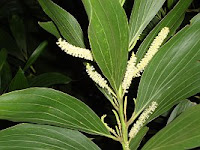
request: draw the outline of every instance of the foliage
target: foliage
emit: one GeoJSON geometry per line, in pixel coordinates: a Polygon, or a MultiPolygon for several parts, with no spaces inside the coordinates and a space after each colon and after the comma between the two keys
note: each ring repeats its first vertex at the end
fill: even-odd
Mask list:
{"type": "Polygon", "coordinates": [[[0,33],[4,37],[0,39],[0,61],[1,93],[6,93],[0,96],[0,119],[9,120],[15,122],[29,122],[19,124],[13,127],[0,131],[0,149],[7,149],[81,149],[101,149],[80,132],[95,135],[95,139],[99,135],[121,143],[123,150],[129,150],[142,149],[147,150],[156,149],[160,150],[167,149],[190,149],[200,146],[199,138],[200,112],[199,103],[195,104],[186,99],[200,92],[200,22],[200,13],[193,15],[189,25],[184,26],[183,20],[193,0],[159,0],[135,0],[129,20],[123,6],[129,1],[121,0],[81,0],[89,19],[88,34],[90,49],[86,49],[88,44],[79,22],[68,12],[50,0],[38,0],[39,5],[51,20],[38,22],[40,27],[56,37],[57,45],[65,52],[73,56],[82,58],[83,63],[89,76],[111,105],[115,121],[113,126],[105,122],[107,114],[99,118],[97,114],[79,99],[54,89],[43,87],[50,87],[55,84],[67,84],[72,80],[63,74],[55,72],[49,72],[35,76],[37,71],[34,67],[35,62],[47,47],[48,41],[39,42],[34,51],[29,51],[27,41],[28,34],[22,17],[12,14],[9,23],[10,29],[0,28],[0,33]],[[159,119],[159,116],[167,116],[171,114],[166,126],[147,141],[145,137],[151,130],[151,124],[155,118],[159,119]],[[22,64],[13,78],[11,72],[10,55],[22,64]],[[139,85],[131,85],[133,79],[141,77],[139,85]],[[132,94],[132,88],[137,89],[137,93],[132,94]],[[177,105],[171,113],[169,112],[177,105]]]}

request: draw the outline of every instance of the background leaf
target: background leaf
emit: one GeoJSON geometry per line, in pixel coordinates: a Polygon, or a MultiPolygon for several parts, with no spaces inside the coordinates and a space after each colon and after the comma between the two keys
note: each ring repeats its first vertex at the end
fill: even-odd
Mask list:
{"type": "Polygon", "coordinates": [[[148,105],[153,101],[157,102],[159,106],[154,113],[150,118],[151,119],[156,117],[170,109],[174,105],[178,103],[179,101],[191,96],[199,92],[200,90],[200,65],[199,61],[200,55],[200,40],[199,42],[200,36],[200,15],[196,15],[194,19],[192,19],[191,24],[182,30],[163,46],[161,47],[159,51],[154,57],[149,64],[145,70],[143,74],[140,82],[137,100],[136,111],[135,109],[137,115],[148,105]]]}
{"type": "Polygon", "coordinates": [[[44,150],[51,150],[49,149],[56,150],[101,150],[94,143],[82,134],[80,132],[72,130],[55,127],[50,126],[46,125],[21,124],[20,124],[13,127],[0,131],[0,149],[5,150],[11,149],[14,150],[28,150],[26,149],[33,150],[37,149],[44,150]]]}
{"type": "Polygon", "coordinates": [[[130,149],[131,150],[137,150],[140,145],[141,142],[144,137],[148,131],[150,129],[147,127],[143,127],[138,133],[136,136],[137,137],[135,137],[131,140],[129,145],[130,149]]]}
{"type": "Polygon", "coordinates": [[[42,124],[46,124],[75,129],[86,132],[96,134],[105,135],[109,135],[109,133],[104,125],[95,113],[86,105],[80,101],[73,97],[64,93],[52,89],[44,88],[30,88],[28,89],[22,90],[8,93],[0,96],[0,118],[9,120],[13,121],[24,122],[30,122],[42,124]]]}
{"type": "Polygon", "coordinates": [[[28,87],[28,83],[27,79],[24,74],[24,72],[20,67],[19,69],[15,76],[12,80],[9,87],[9,91],[11,91],[23,89],[28,87]]]}
{"type": "Polygon", "coordinates": [[[16,15],[13,15],[9,21],[10,28],[12,32],[12,34],[14,37],[20,50],[22,51],[26,59],[27,55],[27,48],[26,37],[26,33],[24,24],[23,19],[16,15]]]}
{"type": "Polygon", "coordinates": [[[47,21],[49,22],[38,22],[39,25],[45,30],[53,35],[57,38],[60,38],[61,37],[60,34],[55,25],[52,21],[47,21]]]}
{"type": "Polygon", "coordinates": [[[181,101],[173,110],[172,113],[171,113],[169,118],[168,119],[167,124],[169,124],[171,122],[183,112],[190,108],[191,107],[195,106],[197,104],[195,103],[190,101],[186,99],[186,100],[181,101]]]}
{"type": "Polygon", "coordinates": [[[115,90],[118,91],[125,72],[127,62],[128,52],[128,27],[127,18],[125,13],[119,2],[115,0],[104,1],[100,0],[89,0],[89,2],[84,2],[86,8],[88,13],[91,9],[91,15],[89,15],[90,21],[89,29],[88,33],[93,55],[98,65],[103,73],[107,78],[115,90]]]}
{"type": "Polygon", "coordinates": [[[37,76],[32,79],[29,84],[30,84],[31,87],[49,87],[56,84],[67,84],[72,81],[71,80],[69,77],[68,77],[60,73],[54,72],[47,72],[49,73],[45,73],[37,76]]]}
{"type": "Polygon", "coordinates": [[[0,48],[6,48],[7,52],[13,56],[16,57],[21,60],[24,61],[24,57],[23,57],[22,53],[18,47],[18,44],[17,46],[16,42],[8,32],[0,28],[0,36],[1,34],[0,39],[0,48]]]}
{"type": "Polygon", "coordinates": [[[195,105],[197,106],[192,107],[186,111],[182,114],[176,119],[160,131],[148,141],[142,149],[143,150],[176,150],[191,149],[200,146],[200,129],[199,131],[200,125],[200,105],[195,105]]]}
{"type": "Polygon", "coordinates": [[[148,35],[142,43],[139,48],[136,55],[137,57],[137,63],[139,63],[146,53],[154,39],[158,34],[161,30],[162,28],[167,27],[170,29],[170,33],[168,35],[166,39],[169,39],[176,31],[178,27],[179,27],[183,20],[185,15],[185,12],[190,5],[193,0],[180,0],[177,4],[163,19],[148,35]]]}
{"type": "Polygon", "coordinates": [[[23,70],[26,71],[37,59],[46,48],[48,44],[48,42],[47,41],[43,41],[35,50],[30,57],[27,62],[23,70]]]}
{"type": "Polygon", "coordinates": [[[58,28],[63,37],[70,43],[76,46],[82,47],[86,47],[84,46],[83,35],[82,30],[79,24],[75,18],[69,13],[54,3],[50,0],[38,0],[41,6],[44,11],[54,22],[58,28]]]}
{"type": "Polygon", "coordinates": [[[7,57],[7,50],[4,48],[0,50],[0,74],[1,72],[1,71],[6,61],[7,57]]]}
{"type": "Polygon", "coordinates": [[[130,19],[129,24],[130,31],[129,36],[129,48],[133,46],[134,44],[138,39],[138,38],[142,32],[146,27],[149,23],[154,17],[162,6],[165,1],[166,0],[162,0],[156,1],[158,0],[147,0],[149,1],[143,0],[135,0],[134,3],[130,19]]]}

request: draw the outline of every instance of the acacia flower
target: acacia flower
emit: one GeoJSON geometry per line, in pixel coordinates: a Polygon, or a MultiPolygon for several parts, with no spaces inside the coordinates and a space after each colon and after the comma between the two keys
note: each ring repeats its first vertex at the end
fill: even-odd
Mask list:
{"type": "Polygon", "coordinates": [[[87,49],[78,47],[75,46],[60,38],[59,38],[57,42],[56,43],[61,49],[62,50],[68,54],[73,56],[76,57],[83,58],[87,60],[93,61],[93,59],[91,51],[87,49]]]}
{"type": "Polygon", "coordinates": [[[131,138],[135,137],[140,130],[143,126],[145,122],[149,117],[155,110],[157,108],[158,104],[157,102],[153,101],[150,106],[146,109],[145,109],[136,122],[136,124],[135,122],[129,133],[129,137],[131,138]]]}
{"type": "Polygon", "coordinates": [[[137,67],[139,72],[142,72],[144,69],[148,64],[152,58],[157,52],[165,39],[167,36],[169,32],[169,28],[168,27],[164,27],[159,33],[158,35],[153,41],[149,49],[143,59],[138,63],[136,67],[137,67]]]}
{"type": "Polygon", "coordinates": [[[127,64],[127,67],[124,79],[122,83],[122,87],[125,91],[126,93],[131,84],[133,78],[141,76],[140,74],[148,64],[152,58],[157,52],[164,40],[167,36],[169,32],[169,28],[168,27],[164,27],[159,33],[158,35],[153,41],[149,49],[142,60],[136,65],[136,59],[137,59],[134,53],[135,52],[133,52],[131,57],[127,64]]]}
{"type": "Polygon", "coordinates": [[[91,79],[96,83],[102,88],[106,89],[109,93],[113,93],[111,88],[108,86],[107,81],[100,75],[102,74],[99,74],[91,64],[87,63],[86,66],[86,71],[91,79]]]}

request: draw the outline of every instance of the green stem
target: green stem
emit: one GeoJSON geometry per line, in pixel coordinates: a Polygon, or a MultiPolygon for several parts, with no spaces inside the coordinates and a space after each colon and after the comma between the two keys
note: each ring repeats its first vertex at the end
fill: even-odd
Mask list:
{"type": "Polygon", "coordinates": [[[119,108],[119,115],[121,123],[122,131],[122,139],[121,143],[123,148],[123,150],[129,150],[128,143],[128,127],[126,122],[125,119],[123,107],[123,99],[119,99],[120,104],[118,105],[120,105],[119,108]]]}

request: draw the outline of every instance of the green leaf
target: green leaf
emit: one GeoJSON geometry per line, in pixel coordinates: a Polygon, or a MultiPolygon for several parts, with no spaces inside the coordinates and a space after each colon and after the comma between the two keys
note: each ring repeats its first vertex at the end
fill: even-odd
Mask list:
{"type": "Polygon", "coordinates": [[[137,137],[135,137],[131,140],[129,145],[130,149],[131,150],[137,150],[140,145],[141,142],[144,137],[148,131],[150,129],[147,127],[143,127],[138,133],[136,136],[137,137]]]}
{"type": "Polygon", "coordinates": [[[190,108],[191,107],[195,106],[197,104],[195,103],[190,101],[186,99],[186,100],[181,101],[174,109],[170,115],[170,117],[168,119],[167,124],[169,124],[171,122],[178,116],[183,112],[190,108]]]}
{"type": "Polygon", "coordinates": [[[174,105],[180,101],[197,93],[200,91],[200,65],[199,61],[200,55],[200,15],[197,15],[191,22],[191,24],[183,29],[170,40],[166,44],[160,48],[159,52],[153,58],[145,70],[143,74],[140,82],[137,100],[136,111],[137,116],[147,105],[149,105],[152,101],[156,101],[158,103],[158,107],[154,113],[150,118],[151,119],[156,117],[170,109],[174,105]]]}
{"type": "Polygon", "coordinates": [[[143,0],[135,0],[134,3],[131,16],[130,18],[129,25],[130,30],[129,37],[129,46],[130,50],[131,50],[138,39],[143,30],[144,30],[149,23],[154,17],[160,9],[165,1],[166,0],[147,0],[149,1],[143,0]]]}
{"type": "Polygon", "coordinates": [[[7,90],[10,83],[12,79],[12,73],[10,67],[10,66],[7,62],[6,60],[4,64],[4,65],[0,74],[0,78],[1,82],[0,87],[0,94],[1,94],[7,90]]]}
{"type": "Polygon", "coordinates": [[[26,37],[26,33],[24,24],[23,19],[16,15],[13,15],[9,21],[10,28],[12,32],[12,34],[14,37],[20,50],[23,52],[25,57],[27,56],[27,48],[26,37]]]}
{"type": "Polygon", "coordinates": [[[26,71],[37,59],[46,48],[48,44],[48,42],[47,41],[43,41],[35,50],[30,57],[27,62],[23,70],[26,71]]]}
{"type": "Polygon", "coordinates": [[[137,63],[139,63],[144,56],[148,50],[155,37],[156,37],[161,30],[161,29],[165,27],[169,27],[170,31],[170,33],[168,35],[167,39],[171,37],[176,31],[177,29],[180,25],[181,24],[184,17],[185,12],[190,5],[193,0],[180,0],[177,4],[167,15],[148,35],[142,43],[139,48],[136,55],[137,57],[137,63]]]}
{"type": "Polygon", "coordinates": [[[60,38],[61,37],[60,34],[55,25],[52,21],[47,21],[49,22],[38,22],[39,25],[45,30],[53,35],[57,38],[60,38]]]}
{"type": "Polygon", "coordinates": [[[19,124],[15,126],[1,131],[0,132],[0,149],[3,150],[34,150],[36,149],[41,150],[99,150],[101,149],[85,136],[79,132],[74,130],[65,129],[57,127],[54,127],[46,125],[23,124],[19,124]]]}
{"type": "Polygon", "coordinates": [[[172,9],[172,7],[173,7],[175,3],[177,3],[178,0],[167,0],[167,5],[168,9],[172,9]]]}
{"type": "Polygon", "coordinates": [[[82,30],[79,24],[75,18],[69,13],[54,3],[50,0],[38,0],[43,10],[54,22],[58,28],[62,36],[70,43],[76,46],[82,47],[86,47],[84,46],[83,35],[82,30]]]}
{"type": "Polygon", "coordinates": [[[195,148],[200,146],[200,129],[199,131],[200,125],[200,105],[195,105],[197,106],[192,107],[186,111],[182,114],[176,119],[160,131],[148,141],[142,149],[143,150],[182,150],[195,148]]]}
{"type": "Polygon", "coordinates": [[[32,87],[36,86],[34,87],[49,87],[56,84],[67,84],[72,81],[71,80],[69,77],[68,77],[60,73],[54,72],[47,72],[49,73],[45,73],[37,76],[33,78],[30,82],[30,86],[32,87]]]}
{"type": "Polygon", "coordinates": [[[19,69],[15,76],[12,80],[9,87],[9,91],[11,91],[23,89],[28,87],[28,83],[27,79],[24,74],[24,72],[20,67],[19,69]]]}
{"type": "Polygon", "coordinates": [[[7,52],[15,57],[16,57],[21,60],[24,61],[24,56],[23,58],[22,53],[18,47],[15,40],[13,39],[9,33],[4,30],[0,28],[0,36],[1,34],[0,39],[0,49],[2,48],[6,48],[7,52]]]}
{"type": "Polygon", "coordinates": [[[95,113],[86,105],[80,101],[73,97],[64,93],[52,89],[44,88],[31,88],[23,90],[16,91],[0,96],[0,119],[7,119],[12,121],[25,122],[30,122],[42,124],[46,124],[75,129],[86,132],[96,134],[105,135],[109,135],[109,133],[104,125],[95,113]]]}
{"type": "Polygon", "coordinates": [[[0,74],[1,72],[1,71],[6,61],[7,57],[7,50],[4,48],[0,50],[0,74]]]}
{"type": "Polygon", "coordinates": [[[105,1],[99,0],[84,0],[83,3],[84,3],[90,18],[89,33],[89,38],[92,50],[93,55],[102,72],[107,78],[114,89],[118,91],[124,75],[126,67],[128,54],[128,27],[127,18],[125,13],[118,0],[113,0],[105,1]]]}

